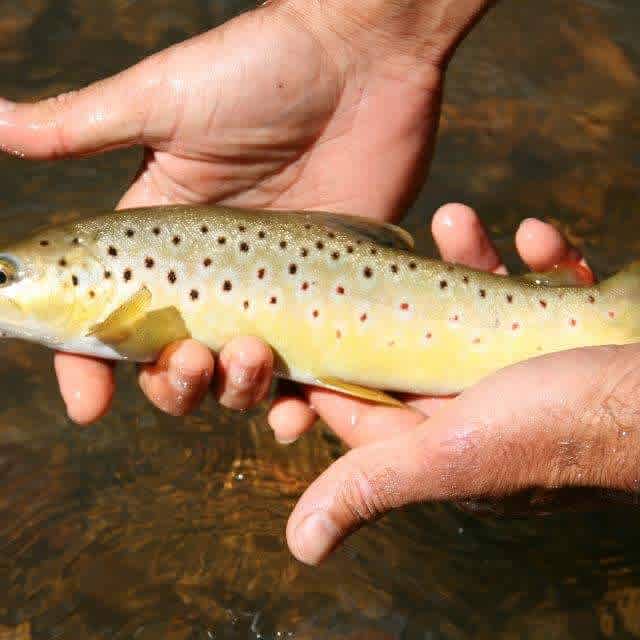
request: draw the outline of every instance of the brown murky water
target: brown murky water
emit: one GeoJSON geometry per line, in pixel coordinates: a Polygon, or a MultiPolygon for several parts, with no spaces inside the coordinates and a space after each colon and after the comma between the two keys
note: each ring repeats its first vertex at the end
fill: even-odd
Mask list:
{"type": "MultiPolygon", "coordinates": [[[[123,367],[116,407],[102,423],[82,431],[68,423],[56,391],[49,353],[30,345],[1,343],[0,400],[0,639],[234,639],[412,640],[474,638],[640,637],[640,524],[632,504],[609,504],[575,513],[563,512],[527,519],[475,515],[452,506],[425,506],[397,513],[360,533],[322,569],[307,569],[290,558],[282,540],[286,517],[300,491],[339,453],[339,445],[320,429],[288,449],[274,444],[261,409],[238,416],[209,404],[187,420],[170,419],[150,409],[137,391],[131,371],[123,367]]],[[[441,136],[429,183],[406,224],[420,236],[422,249],[432,250],[423,228],[428,215],[445,200],[464,200],[479,207],[513,263],[511,235],[520,218],[535,215],[556,220],[584,250],[601,274],[611,273],[640,251],[640,226],[633,222],[640,181],[639,4],[634,0],[545,0],[503,2],[469,38],[455,59],[449,75],[441,136]]],[[[116,71],[150,52],[221,22],[243,7],[241,3],[200,0],[0,0],[0,95],[21,99],[54,94],[116,71]]],[[[0,157],[0,212],[8,236],[67,211],[83,212],[114,204],[136,167],[139,152],[120,152],[88,160],[38,165],[0,157]]]]}

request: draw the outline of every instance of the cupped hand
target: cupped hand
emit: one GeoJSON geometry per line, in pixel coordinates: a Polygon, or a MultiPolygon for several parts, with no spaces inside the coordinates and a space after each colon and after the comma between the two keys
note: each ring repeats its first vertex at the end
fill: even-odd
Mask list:
{"type": "MultiPolygon", "coordinates": [[[[136,144],[146,146],[144,163],[119,206],[128,207],[184,202],[221,202],[247,207],[325,209],[388,219],[402,211],[418,186],[431,149],[440,102],[441,70],[437,64],[419,64],[405,55],[406,38],[398,55],[383,36],[374,43],[376,29],[361,30],[368,45],[358,49],[340,30],[340,16],[325,10],[324,23],[305,20],[281,2],[244,14],[214,30],[156,54],[120,74],[82,90],[34,104],[0,103],[0,148],[28,158],[45,159],[79,156],[136,144]]],[[[258,339],[241,338],[226,347],[216,364],[208,350],[191,340],[171,346],[154,366],[144,367],[139,380],[144,391],[157,406],[170,413],[179,415],[192,409],[203,395],[217,369],[215,388],[222,404],[241,409],[263,398],[270,384],[272,355],[258,339]]],[[[61,391],[72,420],[89,423],[107,411],[114,389],[113,368],[103,361],[59,353],[55,361],[61,391]]]]}
{"type": "MultiPolygon", "coordinates": [[[[640,481],[637,461],[640,454],[640,412],[636,403],[640,386],[640,345],[576,349],[535,358],[498,371],[453,399],[412,398],[412,410],[380,407],[315,389],[307,393],[312,404],[338,436],[354,448],[332,465],[303,494],[289,520],[286,533],[290,550],[303,562],[315,564],[321,561],[346,537],[362,525],[406,504],[427,501],[500,497],[529,488],[551,488],[576,486],[638,491],[640,481]]],[[[488,270],[505,270],[474,212],[455,205],[441,209],[433,220],[433,232],[444,258],[488,270]]],[[[524,220],[515,237],[520,256],[537,272],[561,263],[574,268],[576,274],[591,280],[592,274],[580,256],[552,226],[535,219],[524,220]]],[[[288,432],[280,439],[287,440],[299,434],[288,432]]],[[[284,434],[284,426],[275,425],[284,434]]]]}

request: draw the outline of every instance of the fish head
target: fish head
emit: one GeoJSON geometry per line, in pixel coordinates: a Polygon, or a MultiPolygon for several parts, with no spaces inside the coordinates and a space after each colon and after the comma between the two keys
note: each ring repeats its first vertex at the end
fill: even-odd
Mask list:
{"type": "Polygon", "coordinates": [[[86,334],[88,328],[99,321],[114,294],[113,278],[93,252],[89,242],[72,233],[73,229],[50,229],[8,246],[0,249],[0,335],[24,339],[54,347],[71,342],[86,334]]]}

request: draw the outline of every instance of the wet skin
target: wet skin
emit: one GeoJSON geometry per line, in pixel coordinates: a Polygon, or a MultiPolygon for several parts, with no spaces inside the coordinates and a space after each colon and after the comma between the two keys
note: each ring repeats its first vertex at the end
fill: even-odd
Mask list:
{"type": "MultiPolygon", "coordinates": [[[[442,73],[456,44],[487,3],[468,0],[427,3],[371,3],[345,20],[330,2],[328,16],[300,17],[293,3],[277,3],[237,18],[220,28],[155,55],[122,74],[81,91],[33,105],[0,104],[0,143],[7,151],[38,159],[79,156],[121,146],[143,144],[147,150],[143,166],[119,205],[124,207],[175,202],[220,201],[240,206],[319,209],[361,213],[393,220],[415,194],[430,154],[440,106],[442,73]],[[420,27],[398,47],[398,36],[409,22],[420,27]],[[291,64],[302,57],[306,65],[291,64]]],[[[290,519],[287,534],[292,553],[305,562],[319,562],[348,532],[389,509],[418,500],[506,493],[530,485],[589,484],[625,488],[635,485],[635,438],[626,439],[624,457],[610,458],[618,433],[610,424],[633,420],[633,409],[624,409],[637,381],[634,365],[635,347],[568,352],[506,369],[455,399],[413,398],[411,411],[374,407],[324,391],[306,388],[303,397],[279,397],[268,416],[278,440],[289,443],[311,427],[318,413],[354,450],[333,465],[303,496],[290,519]],[[567,439],[574,444],[577,462],[567,465],[559,453],[567,439]],[[608,399],[621,398],[622,415],[610,415],[608,399]],[[529,447],[530,455],[513,457],[508,451],[529,447]]],[[[174,416],[190,412],[211,387],[223,405],[241,410],[263,399],[269,387],[273,359],[267,346],[248,336],[229,343],[215,361],[210,351],[191,340],[170,346],[156,364],[142,368],[139,384],[153,403],[174,416]]],[[[70,418],[84,425],[106,413],[115,389],[111,364],[59,353],[54,362],[70,418]]],[[[505,270],[475,213],[463,205],[448,205],[435,213],[432,232],[444,258],[489,270],[505,270]]],[[[524,262],[537,271],[561,262],[579,265],[581,259],[554,228],[536,220],[524,221],[515,239],[524,262]]]]}

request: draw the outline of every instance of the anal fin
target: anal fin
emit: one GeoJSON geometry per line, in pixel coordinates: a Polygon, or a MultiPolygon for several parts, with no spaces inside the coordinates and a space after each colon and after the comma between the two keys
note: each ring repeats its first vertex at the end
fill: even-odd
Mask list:
{"type": "Polygon", "coordinates": [[[401,407],[405,407],[404,403],[397,399],[379,390],[373,389],[347,382],[335,377],[326,376],[324,377],[318,377],[316,381],[318,385],[340,393],[372,402],[388,406],[401,407]]]}

